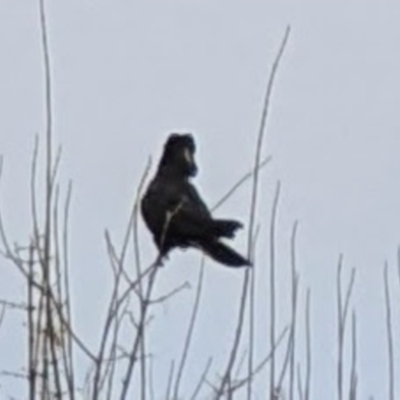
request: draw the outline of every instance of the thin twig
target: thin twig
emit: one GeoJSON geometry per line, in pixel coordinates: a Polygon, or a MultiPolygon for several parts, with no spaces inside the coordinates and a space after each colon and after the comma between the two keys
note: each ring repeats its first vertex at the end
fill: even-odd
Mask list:
{"type": "MultiPolygon", "coordinates": [[[[102,332],[98,354],[96,358],[93,379],[93,387],[92,391],[93,395],[93,400],[97,400],[98,399],[101,387],[101,383],[102,371],[108,337],[114,320],[118,317],[119,308],[115,307],[119,298],[118,294],[119,292],[119,287],[122,274],[120,264],[118,269],[115,273],[113,288],[107,312],[107,315],[102,332]]],[[[105,239],[109,255],[112,254],[112,244],[107,230],[105,233],[105,239]]]]}
{"type": "Polygon", "coordinates": [[[395,400],[394,393],[394,357],[393,334],[392,322],[391,311],[391,305],[389,284],[388,277],[388,264],[385,260],[384,273],[384,288],[385,294],[386,316],[387,339],[388,349],[388,374],[389,396],[389,400],[395,400]]]}
{"type": "MultiPolygon", "coordinates": [[[[248,248],[249,254],[252,250],[252,242],[257,204],[258,190],[258,167],[260,164],[262,147],[269,108],[269,104],[272,92],[273,85],[275,77],[290,31],[290,27],[288,27],[276,58],[273,64],[267,85],[261,118],[260,127],[257,140],[252,190],[252,194],[249,219],[249,225],[248,248]]],[[[245,273],[242,289],[242,292],[239,309],[239,314],[234,341],[231,350],[229,360],[222,379],[221,384],[216,394],[216,398],[219,399],[224,391],[226,385],[231,374],[236,358],[242,332],[246,303],[247,294],[250,280],[250,273],[248,268],[245,273]]],[[[252,357],[254,351],[249,351],[249,357],[252,357]]],[[[249,365],[252,366],[252,360],[249,360],[249,365]]],[[[251,392],[251,383],[248,392],[251,392]]]]}
{"type": "MultiPolygon", "coordinates": [[[[68,229],[69,217],[69,213],[71,201],[72,185],[70,181],[69,183],[66,198],[64,209],[63,230],[63,255],[64,277],[65,296],[66,314],[66,318],[69,323],[72,324],[72,310],[70,290],[69,275],[68,241],[69,233],[68,229]]],[[[67,341],[65,345],[67,346],[69,365],[69,371],[68,384],[70,388],[75,388],[74,363],[73,343],[72,338],[70,334],[67,335],[67,341]]]]}
{"type": "MultiPolygon", "coordinates": [[[[107,315],[102,332],[98,354],[96,361],[96,367],[94,372],[93,385],[93,399],[97,400],[101,386],[105,379],[101,379],[102,373],[103,362],[109,335],[112,327],[114,326],[113,334],[113,339],[114,345],[117,340],[119,326],[117,321],[120,307],[136,285],[141,285],[142,276],[138,259],[136,257],[138,272],[138,279],[133,283],[128,277],[124,270],[124,262],[131,234],[132,231],[135,236],[135,229],[134,227],[136,222],[139,198],[142,188],[150,167],[150,162],[149,162],[140,180],[135,201],[132,210],[127,227],[119,259],[115,255],[115,250],[107,230],[105,233],[105,239],[108,253],[112,266],[114,260],[117,259],[117,264],[115,272],[113,288],[107,312],[107,315]],[[127,278],[129,285],[124,294],[120,295],[119,290],[122,275],[127,278]]],[[[111,374],[115,370],[111,367],[111,374]]],[[[116,348],[112,344],[111,349],[116,348]]],[[[138,257],[138,252],[135,256],[138,257]]]]}
{"type": "MultiPolygon", "coordinates": [[[[134,207],[134,215],[132,227],[133,227],[133,245],[136,269],[137,276],[140,277],[142,273],[138,230],[138,218],[140,207],[140,201],[142,192],[148,173],[150,169],[151,163],[149,162],[147,167],[139,183],[136,195],[136,199],[134,207]]],[[[141,376],[140,380],[141,390],[141,400],[146,400],[146,389],[147,385],[146,366],[146,359],[145,355],[146,351],[145,340],[145,335],[146,331],[143,329],[142,337],[140,343],[140,350],[142,356],[140,360],[140,372],[141,376]]],[[[143,296],[144,296],[143,288],[141,279],[139,280],[138,289],[140,302],[143,303],[143,301],[148,301],[149,299],[145,300],[143,296]]],[[[140,311],[143,312],[144,308],[140,306],[140,311]]],[[[141,315],[140,318],[144,318],[146,317],[141,315]]]]}
{"type": "MultiPolygon", "coordinates": [[[[52,161],[52,93],[50,59],[50,54],[47,33],[46,14],[45,9],[44,0],[39,0],[40,16],[40,24],[44,66],[45,84],[45,98],[46,132],[46,188],[45,211],[44,256],[44,262],[42,263],[44,283],[46,288],[50,288],[50,266],[51,244],[51,228],[52,224],[51,211],[52,195],[53,191],[52,182],[52,174],[53,170],[52,161]]],[[[56,398],[61,398],[62,392],[60,373],[58,364],[56,351],[54,323],[51,307],[51,299],[49,295],[46,296],[46,338],[49,344],[53,369],[56,394],[56,398]]],[[[45,341],[44,346],[45,351],[47,346],[45,341]]],[[[47,369],[44,374],[47,375],[47,369]]]]}
{"type": "Polygon", "coordinates": [[[211,209],[213,212],[217,209],[229,199],[243,184],[255,175],[256,171],[259,171],[272,161],[272,156],[268,156],[263,160],[254,168],[250,171],[248,172],[233,185],[220,199],[211,209]]]}
{"type": "Polygon", "coordinates": [[[156,261],[153,265],[153,268],[150,273],[146,292],[144,294],[140,300],[139,304],[140,310],[140,317],[139,322],[137,325],[137,332],[132,345],[132,349],[129,355],[129,359],[127,368],[123,378],[123,384],[120,399],[125,400],[127,396],[130,384],[138,356],[138,352],[141,348],[141,344],[144,336],[148,307],[150,304],[150,300],[154,284],[160,265],[158,261],[161,260],[163,246],[171,221],[182,206],[182,202],[180,202],[171,212],[167,213],[164,223],[163,231],[161,236],[160,247],[160,251],[156,261]]]}
{"type": "Polygon", "coordinates": [[[37,200],[36,190],[37,162],[38,158],[39,144],[39,136],[35,135],[34,147],[32,159],[31,164],[31,173],[30,190],[32,221],[33,224],[34,240],[35,245],[38,249],[37,253],[39,259],[42,264],[43,262],[43,257],[40,248],[40,235],[39,224],[38,220],[36,198],[37,200]]]}
{"type": "Polygon", "coordinates": [[[310,394],[311,372],[312,361],[311,356],[311,335],[310,312],[310,289],[307,290],[306,305],[306,360],[307,360],[306,364],[306,368],[305,391],[305,400],[310,400],[310,394]]]}
{"type": "Polygon", "coordinates": [[[208,360],[205,368],[197,385],[196,386],[194,391],[191,397],[190,396],[190,400],[194,400],[197,398],[199,391],[200,393],[201,388],[205,381],[207,375],[212,363],[212,359],[211,356],[208,360]]]}
{"type": "Polygon", "coordinates": [[[30,400],[34,400],[36,396],[36,377],[37,373],[36,368],[36,364],[34,358],[35,335],[34,334],[34,307],[33,288],[31,282],[33,279],[34,274],[33,265],[33,257],[34,249],[32,244],[30,247],[30,255],[29,257],[30,261],[28,264],[28,269],[29,279],[27,283],[28,291],[28,307],[27,311],[28,315],[28,348],[29,388],[29,396],[30,400]]]}
{"type": "Polygon", "coordinates": [[[205,258],[203,254],[201,261],[201,263],[196,292],[195,299],[191,316],[186,336],[178,369],[177,376],[175,382],[173,399],[179,399],[179,392],[180,384],[183,374],[192,338],[199,307],[202,290],[204,275],[205,258]]]}
{"type": "MultiPolygon", "coordinates": [[[[272,212],[270,228],[270,296],[270,345],[272,349],[275,342],[275,313],[276,309],[275,300],[275,230],[277,215],[280,191],[280,182],[278,181],[272,208],[272,212]]],[[[275,356],[276,355],[272,354],[270,370],[270,377],[269,381],[270,389],[270,399],[274,400],[275,380],[275,356]]]]}
{"type": "MultiPolygon", "coordinates": [[[[199,305],[204,271],[204,264],[205,260],[204,257],[202,259],[199,278],[193,310],[186,338],[180,364],[178,370],[177,376],[175,384],[174,394],[174,398],[178,398],[180,381],[182,376],[186,361],[193,332],[199,305]]],[[[269,156],[259,164],[251,171],[247,173],[226,192],[216,204],[212,207],[212,211],[214,211],[227,201],[236,191],[239,187],[254,175],[255,171],[261,169],[271,161],[271,157],[269,156]]]]}
{"type": "Polygon", "coordinates": [[[338,399],[343,400],[343,339],[342,316],[342,302],[341,279],[341,273],[342,267],[343,257],[344,256],[340,255],[337,270],[337,290],[338,312],[338,374],[337,379],[338,379],[337,383],[338,387],[338,399]]]}
{"type": "MultiPolygon", "coordinates": [[[[256,268],[252,268],[250,275],[249,308],[249,339],[248,370],[249,378],[247,386],[247,400],[252,400],[252,387],[253,379],[252,380],[253,373],[254,353],[255,331],[255,292],[256,272],[256,268]]],[[[250,258],[253,252],[249,247],[248,252],[248,259],[254,264],[254,259],[250,258]]],[[[253,243],[249,241],[250,245],[253,246],[253,243]]]]}
{"type": "MultiPolygon", "coordinates": [[[[271,73],[268,80],[264,101],[256,147],[255,164],[255,169],[253,177],[253,183],[249,222],[248,250],[250,253],[252,246],[252,239],[254,231],[255,216],[257,207],[258,189],[258,169],[256,168],[260,161],[264,139],[264,135],[266,131],[266,126],[269,109],[269,105],[272,93],[273,85],[275,78],[290,32],[290,26],[288,26],[276,57],[272,66],[271,73]]],[[[253,360],[254,335],[252,326],[254,323],[254,317],[250,318],[250,339],[249,362],[249,374],[251,375],[253,360]]],[[[247,395],[248,399],[251,399],[252,385],[251,379],[249,382],[247,395]]],[[[271,371],[270,380],[273,379],[274,369],[274,360],[271,363],[271,371]]],[[[251,307],[250,314],[254,316],[254,301],[250,305],[251,307]]],[[[254,299],[254,281],[252,285],[253,289],[250,297],[254,299]]],[[[271,387],[271,394],[273,391],[273,387],[271,387]]]]}
{"type": "Polygon", "coordinates": [[[349,400],[356,400],[357,378],[357,342],[356,319],[356,314],[354,310],[353,309],[352,318],[352,354],[350,374],[350,383],[349,400]]]}
{"type": "Polygon", "coordinates": [[[149,303],[148,302],[152,292],[155,280],[157,273],[158,267],[154,265],[151,271],[150,270],[149,280],[146,292],[144,297],[144,301],[140,305],[141,309],[140,314],[141,317],[138,326],[136,335],[134,339],[132,347],[132,351],[130,352],[128,365],[123,380],[123,385],[120,398],[121,400],[125,400],[127,396],[129,387],[137,357],[138,350],[140,346],[145,325],[147,312],[149,303]]]}
{"type": "Polygon", "coordinates": [[[289,329],[288,327],[285,327],[282,331],[273,347],[265,358],[260,362],[258,366],[255,367],[252,373],[252,377],[248,376],[246,378],[239,380],[239,382],[232,385],[231,391],[232,393],[246,384],[247,384],[249,379],[254,379],[255,376],[260,373],[267,364],[272,358],[273,355],[282,342],[287,333],[289,329]]]}
{"type": "Polygon", "coordinates": [[[302,384],[301,371],[300,365],[298,362],[297,367],[297,380],[298,396],[299,400],[303,400],[304,399],[303,394],[302,384]]]}
{"type": "Polygon", "coordinates": [[[149,300],[149,304],[156,304],[163,303],[170,299],[183,290],[192,288],[190,284],[187,280],[180,285],[172,290],[166,294],[159,297],[155,299],[151,299],[149,300]]]}
{"type": "Polygon", "coordinates": [[[169,400],[172,386],[173,379],[175,366],[175,362],[174,359],[171,363],[170,371],[169,373],[167,385],[165,400],[169,400]]]}
{"type": "Polygon", "coordinates": [[[291,340],[290,363],[289,386],[289,400],[294,400],[295,367],[296,334],[296,323],[297,307],[298,285],[299,278],[296,269],[296,239],[298,223],[296,221],[293,226],[292,234],[291,239],[291,270],[292,294],[291,327],[291,340]]]}
{"type": "Polygon", "coordinates": [[[337,270],[337,291],[338,313],[338,374],[337,378],[338,392],[338,399],[343,400],[343,362],[344,364],[343,355],[344,341],[347,317],[350,301],[351,296],[354,285],[355,279],[355,270],[353,267],[351,274],[350,281],[347,288],[344,305],[343,304],[342,296],[341,275],[343,264],[343,257],[341,254],[339,258],[337,270]]]}
{"type": "Polygon", "coordinates": [[[243,328],[243,323],[246,306],[247,291],[249,282],[249,269],[246,270],[242,289],[242,293],[240,301],[239,312],[239,316],[235,334],[234,342],[232,346],[228,364],[223,377],[219,388],[216,393],[216,399],[219,399],[223,394],[226,386],[230,378],[231,372],[235,362],[237,353],[239,346],[241,335],[243,328]]]}
{"type": "Polygon", "coordinates": [[[153,361],[153,357],[150,357],[149,364],[149,384],[150,400],[155,400],[154,385],[153,361]]]}

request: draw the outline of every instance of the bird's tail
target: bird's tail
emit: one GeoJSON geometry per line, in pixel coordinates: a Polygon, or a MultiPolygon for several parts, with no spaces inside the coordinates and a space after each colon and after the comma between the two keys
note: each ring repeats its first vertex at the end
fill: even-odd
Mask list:
{"type": "Polygon", "coordinates": [[[233,220],[219,219],[215,219],[217,220],[213,220],[212,227],[213,225],[213,230],[212,234],[213,236],[222,237],[233,238],[235,234],[236,230],[237,230],[243,227],[243,226],[240,222],[233,220]]]}
{"type": "Polygon", "coordinates": [[[234,267],[251,266],[251,264],[248,260],[225,244],[219,241],[215,240],[208,241],[204,241],[201,245],[202,250],[208,255],[216,261],[228,266],[234,267]]]}

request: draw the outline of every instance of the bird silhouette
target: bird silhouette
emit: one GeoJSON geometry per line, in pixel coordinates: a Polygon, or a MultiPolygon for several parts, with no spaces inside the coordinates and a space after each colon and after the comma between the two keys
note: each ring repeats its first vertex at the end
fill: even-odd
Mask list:
{"type": "Polygon", "coordinates": [[[152,235],[159,252],[157,264],[162,265],[164,260],[172,249],[194,247],[200,249],[216,261],[225,265],[233,267],[250,266],[250,262],[244,257],[221,241],[221,238],[233,238],[237,230],[242,228],[242,224],[236,220],[224,219],[214,219],[194,186],[190,181],[197,173],[197,168],[194,158],[196,148],[194,140],[191,134],[181,134],[173,133],[167,138],[155,177],[151,181],[141,201],[141,209],[143,218],[152,235]]]}

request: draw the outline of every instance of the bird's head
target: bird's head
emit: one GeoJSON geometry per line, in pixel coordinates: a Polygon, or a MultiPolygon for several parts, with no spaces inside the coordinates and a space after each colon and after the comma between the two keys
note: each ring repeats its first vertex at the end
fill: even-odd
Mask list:
{"type": "Polygon", "coordinates": [[[191,134],[184,134],[172,133],[168,138],[164,146],[163,154],[159,165],[159,169],[167,169],[184,177],[194,177],[197,173],[197,167],[194,159],[195,147],[195,143],[191,134]]]}

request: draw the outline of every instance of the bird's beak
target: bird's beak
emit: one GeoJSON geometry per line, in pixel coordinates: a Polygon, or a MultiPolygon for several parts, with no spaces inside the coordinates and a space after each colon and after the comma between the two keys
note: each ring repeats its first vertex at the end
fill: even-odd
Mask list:
{"type": "Polygon", "coordinates": [[[190,165],[194,164],[193,156],[192,155],[189,149],[187,148],[185,148],[184,151],[184,157],[187,163],[190,165]]]}
{"type": "Polygon", "coordinates": [[[187,148],[185,148],[184,151],[184,158],[187,163],[189,167],[190,173],[191,176],[195,176],[197,172],[197,167],[194,160],[193,155],[193,153],[187,148]]]}

